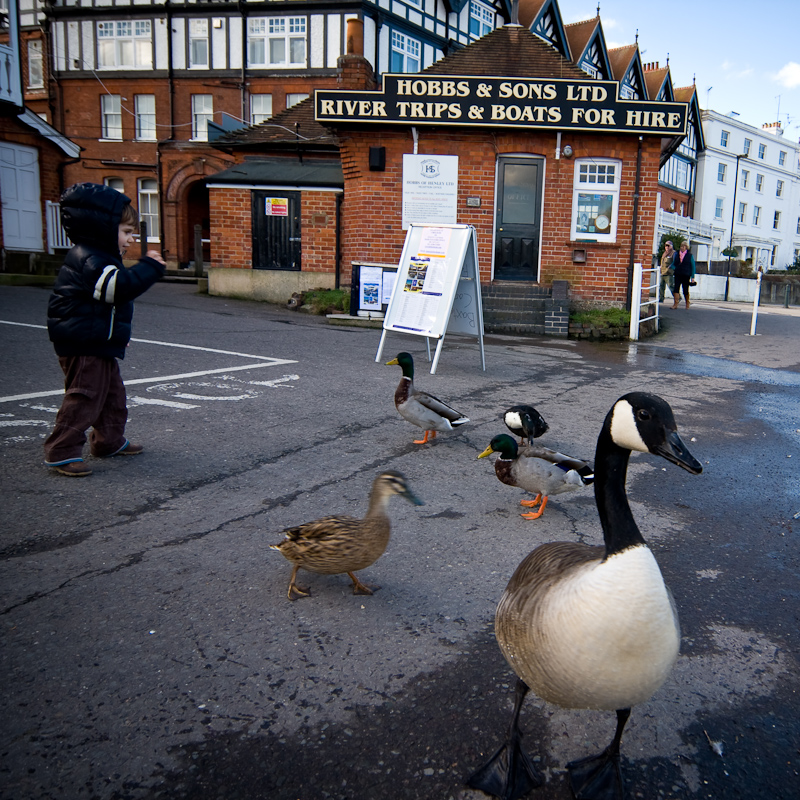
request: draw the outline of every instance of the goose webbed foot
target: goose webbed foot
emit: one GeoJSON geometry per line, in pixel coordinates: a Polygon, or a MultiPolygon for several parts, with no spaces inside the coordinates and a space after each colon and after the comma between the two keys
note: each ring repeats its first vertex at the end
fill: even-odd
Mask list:
{"type": "Polygon", "coordinates": [[[576,800],[625,800],[620,764],[620,745],[623,731],[630,714],[630,708],[617,710],[617,725],[615,735],[611,743],[602,753],[572,762],[567,765],[572,791],[576,800]]]}
{"type": "Polygon", "coordinates": [[[377,586],[368,586],[360,581],[352,571],[347,573],[353,582],[353,595],[371,595],[381,587],[377,586]]]}
{"type": "Polygon", "coordinates": [[[528,690],[527,684],[518,679],[516,689],[514,713],[506,741],[494,754],[489,761],[469,777],[466,782],[468,786],[504,800],[516,800],[544,783],[543,777],[522,747],[522,733],[517,725],[521,707],[528,690]]]}
{"type": "Polygon", "coordinates": [[[624,800],[624,796],[619,754],[613,755],[607,750],[600,754],[572,762],[567,765],[573,796],[578,800],[624,800]]]}

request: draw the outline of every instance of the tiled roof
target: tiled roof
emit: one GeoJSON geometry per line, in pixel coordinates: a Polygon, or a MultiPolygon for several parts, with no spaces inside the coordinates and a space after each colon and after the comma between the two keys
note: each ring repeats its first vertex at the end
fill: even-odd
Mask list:
{"type": "Polygon", "coordinates": [[[687,87],[674,88],[675,101],[690,103],[696,92],[696,86],[694,85],[687,87]]]}
{"type": "Polygon", "coordinates": [[[337,146],[336,140],[329,129],[314,120],[314,100],[312,96],[283,111],[266,121],[240,130],[230,132],[215,141],[214,146],[224,149],[231,147],[248,147],[265,144],[282,148],[303,149],[317,149],[336,150],[337,146]]]}
{"type": "Polygon", "coordinates": [[[634,57],[637,50],[637,45],[633,44],[611,49],[608,52],[610,65],[612,70],[612,75],[615,80],[621,81],[624,77],[634,57]]]}
{"type": "Polygon", "coordinates": [[[655,100],[664,83],[669,72],[669,67],[646,70],[644,75],[649,99],[655,100]]]}
{"type": "Polygon", "coordinates": [[[451,54],[424,70],[422,74],[457,75],[484,75],[492,77],[535,77],[542,78],[588,80],[586,75],[528,29],[518,25],[505,25],[489,33],[467,46],[451,54]]]}
{"type": "Polygon", "coordinates": [[[520,0],[518,14],[520,23],[528,29],[540,11],[546,0],[520,0]]]}
{"type": "Polygon", "coordinates": [[[573,56],[576,60],[580,58],[596,28],[600,21],[599,16],[591,19],[579,22],[568,24],[564,26],[567,37],[573,56]]]}

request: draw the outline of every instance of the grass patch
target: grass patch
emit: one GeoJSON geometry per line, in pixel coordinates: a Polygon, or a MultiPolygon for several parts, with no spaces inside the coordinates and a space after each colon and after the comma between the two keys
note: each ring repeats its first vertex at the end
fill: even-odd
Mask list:
{"type": "Polygon", "coordinates": [[[322,315],[332,313],[348,313],[350,306],[350,291],[342,289],[318,289],[304,293],[304,303],[310,305],[313,313],[318,315],[322,315]]]}
{"type": "Polygon", "coordinates": [[[579,324],[588,324],[595,325],[599,327],[625,327],[630,325],[630,312],[624,309],[616,308],[607,308],[601,309],[581,309],[570,313],[570,321],[579,324]]]}

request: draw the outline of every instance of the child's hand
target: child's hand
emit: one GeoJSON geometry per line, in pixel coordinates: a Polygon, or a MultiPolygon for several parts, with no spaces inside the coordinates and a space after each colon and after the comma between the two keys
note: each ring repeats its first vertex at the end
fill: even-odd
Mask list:
{"type": "Polygon", "coordinates": [[[149,250],[146,252],[146,256],[153,259],[157,261],[163,265],[167,265],[166,264],[159,251],[155,250],[149,250]]]}

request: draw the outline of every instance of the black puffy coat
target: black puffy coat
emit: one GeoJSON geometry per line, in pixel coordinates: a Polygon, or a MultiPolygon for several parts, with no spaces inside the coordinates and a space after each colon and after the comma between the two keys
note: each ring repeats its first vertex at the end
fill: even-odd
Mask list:
{"type": "Polygon", "coordinates": [[[73,185],[61,197],[62,224],[74,245],[67,254],[57,277],[48,307],[48,332],[57,354],[61,356],[92,356],[124,358],[125,349],[131,337],[133,309],[133,300],[144,292],[164,274],[164,265],[146,256],[132,267],[124,268],[119,250],[118,239],[119,225],[124,206],[130,203],[129,198],[110,187],[89,183],[73,185]]]}

